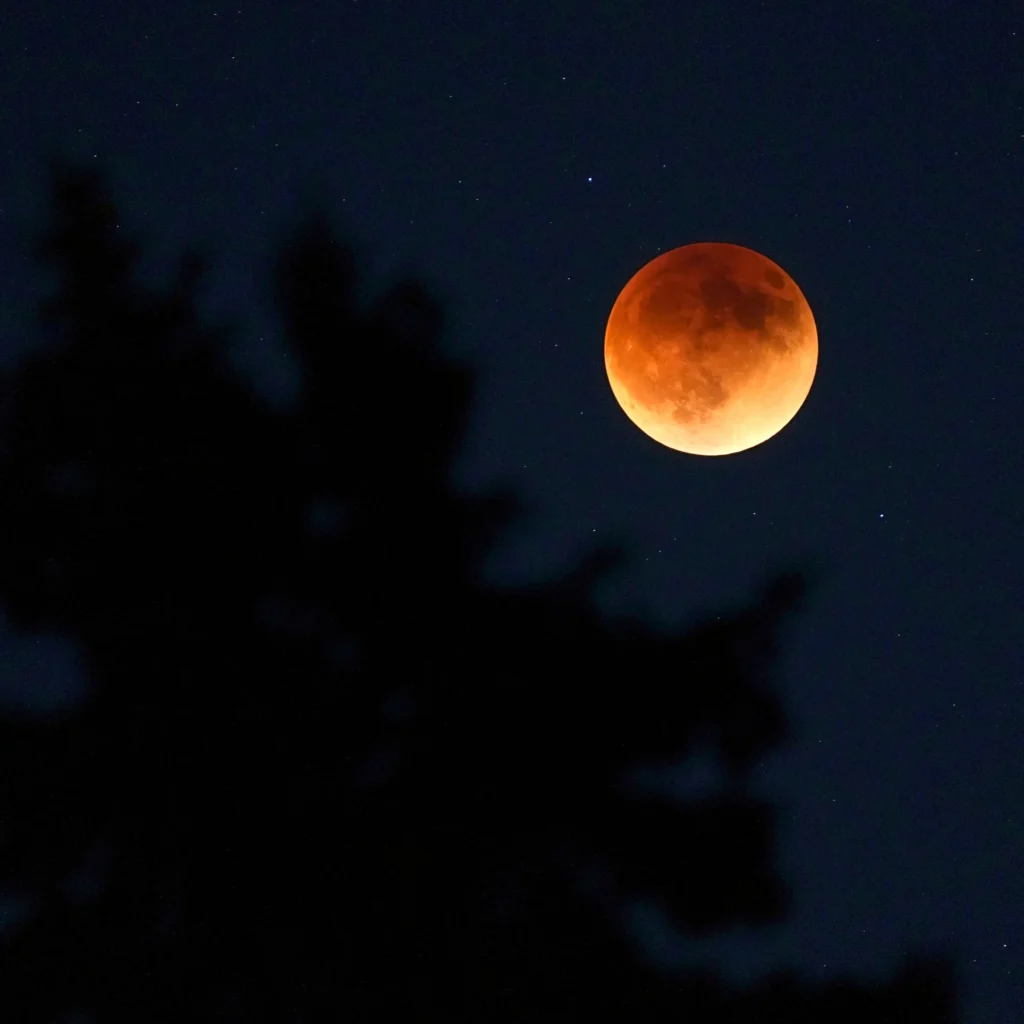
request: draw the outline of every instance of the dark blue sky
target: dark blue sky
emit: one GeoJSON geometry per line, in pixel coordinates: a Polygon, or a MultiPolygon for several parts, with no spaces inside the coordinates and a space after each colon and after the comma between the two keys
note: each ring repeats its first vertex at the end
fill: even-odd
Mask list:
{"type": "MultiPolygon", "coordinates": [[[[29,335],[27,297],[40,286],[15,248],[18,230],[39,222],[44,147],[54,144],[109,169],[125,229],[142,229],[157,273],[185,243],[202,239],[217,251],[209,310],[238,317],[245,346],[239,359],[268,393],[285,399],[295,383],[279,350],[266,285],[272,246],[311,195],[323,197],[358,245],[376,285],[407,269],[425,277],[447,305],[450,345],[480,366],[480,389],[460,475],[468,486],[501,479],[521,488],[533,511],[493,564],[495,576],[523,579],[560,568],[598,537],[621,536],[636,557],[607,590],[609,606],[643,607],[666,619],[745,599],[770,569],[805,555],[821,558],[829,572],[790,636],[782,682],[798,728],[794,745],[764,767],[763,787],[787,802],[782,854],[798,893],[794,919],[775,934],[730,937],[711,946],[742,974],[791,960],[824,972],[886,973],[904,948],[922,944],[961,952],[969,1022],[1005,1024],[1024,1010],[1024,627],[1021,436],[1024,98],[1019,21],[1007,5],[487,1],[453,4],[408,0],[92,3],[10,0],[0,12],[0,352],[7,359],[29,335]],[[791,273],[811,303],[820,335],[819,371],[806,405],[787,428],[760,447],[722,459],[685,456],[650,441],[619,411],[603,373],[603,325],[627,278],[661,251],[698,240],[731,241],[763,252],[791,273]]],[[[7,634],[0,671],[3,692],[58,690],[70,678],[51,645],[7,634]]]]}

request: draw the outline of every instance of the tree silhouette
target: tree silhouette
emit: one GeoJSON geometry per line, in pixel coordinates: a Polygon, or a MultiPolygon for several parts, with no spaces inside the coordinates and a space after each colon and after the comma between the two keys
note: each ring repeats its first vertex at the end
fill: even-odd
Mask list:
{"type": "Polygon", "coordinates": [[[911,960],[883,983],[813,982],[791,972],[739,989],[706,970],[660,974],[637,954],[614,915],[585,886],[589,865],[603,863],[623,891],[656,894],[680,927],[697,936],[740,923],[766,925],[783,919],[790,894],[774,865],[774,809],[749,788],[750,769],[787,734],[771,671],[782,622],[807,592],[807,570],[780,573],[749,606],[671,631],[598,612],[592,590],[623,552],[599,547],[560,581],[502,589],[481,580],[480,563],[519,508],[509,493],[461,494],[450,478],[472,392],[473,374],[442,351],[439,307],[414,281],[402,281],[364,309],[357,299],[357,263],[321,213],[308,217],[284,243],[273,274],[285,338],[303,376],[299,401],[283,411],[262,404],[229,367],[230,330],[204,326],[195,310],[205,259],[189,252],[167,290],[144,287],[136,278],[140,244],[127,240],[99,173],[53,161],[53,216],[36,249],[58,281],[40,316],[40,346],[4,376],[0,449],[0,595],[17,627],[62,629],[80,644],[91,691],[73,715],[0,720],[0,885],[33,896],[35,912],[0,941],[0,1020],[32,1024],[65,1020],[75,1011],[96,1022],[542,1021],[947,1022],[954,1018],[952,972],[946,960],[911,960]],[[686,801],[633,793],[622,782],[631,767],[713,750],[728,779],[723,789],[686,801]]]}

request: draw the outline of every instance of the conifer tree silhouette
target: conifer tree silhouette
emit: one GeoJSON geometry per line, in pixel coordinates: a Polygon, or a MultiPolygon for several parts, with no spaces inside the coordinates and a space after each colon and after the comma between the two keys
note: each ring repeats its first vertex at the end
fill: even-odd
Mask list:
{"type": "Polygon", "coordinates": [[[806,570],[778,574],[748,607],[672,631],[598,612],[593,586],[624,553],[599,547],[561,581],[511,589],[484,583],[480,563],[519,509],[511,494],[464,495],[450,479],[474,386],[471,371],[442,352],[439,306],[415,281],[402,281],[365,309],[357,299],[357,263],[322,214],[311,215],[283,245],[273,275],[285,339],[303,375],[299,402],[283,411],[262,404],[229,367],[230,330],[203,326],[195,309],[204,258],[187,253],[172,286],[162,291],[138,283],[139,244],[126,240],[100,174],[56,159],[52,167],[54,214],[36,253],[59,279],[40,316],[41,345],[4,376],[0,452],[0,598],[17,627],[62,629],[80,645],[91,691],[71,716],[0,720],[0,885],[33,896],[35,912],[0,940],[0,1020],[28,1024],[80,1018],[98,1022],[570,1022],[952,1022],[955,1004],[951,964],[941,959],[910,961],[883,983],[815,982],[790,972],[740,990],[708,970],[661,974],[637,955],[616,918],[584,885],[589,865],[602,862],[623,892],[656,894],[679,927],[697,936],[741,923],[766,925],[783,919],[791,897],[774,864],[774,809],[749,788],[752,766],[786,739],[787,720],[771,678],[782,623],[808,590],[806,570]],[[635,794],[621,784],[629,768],[712,749],[728,779],[724,789],[687,801],[635,794]]]}

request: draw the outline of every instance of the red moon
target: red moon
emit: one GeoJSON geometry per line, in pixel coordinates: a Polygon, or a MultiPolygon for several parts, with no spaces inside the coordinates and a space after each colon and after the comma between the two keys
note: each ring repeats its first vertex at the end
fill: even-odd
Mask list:
{"type": "Polygon", "coordinates": [[[809,392],[817,367],[818,343],[816,326],[806,298],[792,279],[773,261],[750,249],[728,243],[704,242],[679,247],[659,256],[640,269],[623,288],[610,313],[605,334],[605,365],[612,392],[630,420],[650,437],[675,450],[700,455],[729,455],[756,446],[780,431],[797,413],[809,392]]]}

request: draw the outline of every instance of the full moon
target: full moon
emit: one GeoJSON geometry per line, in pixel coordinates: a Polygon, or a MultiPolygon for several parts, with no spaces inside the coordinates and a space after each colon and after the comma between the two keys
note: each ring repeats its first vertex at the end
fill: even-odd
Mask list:
{"type": "Polygon", "coordinates": [[[702,242],[683,246],[662,254],[641,268],[623,288],[612,308],[605,333],[605,365],[611,389],[626,415],[646,434],[672,449],[698,455],[725,455],[749,449],[775,435],[794,417],[808,395],[816,370],[818,351],[817,331],[809,305],[795,282],[774,262],[755,251],[730,243],[702,242]]]}

